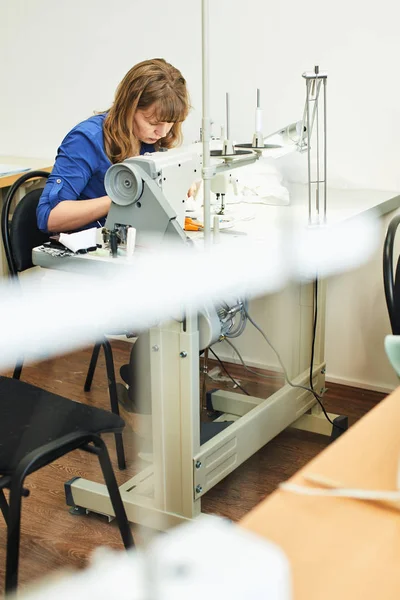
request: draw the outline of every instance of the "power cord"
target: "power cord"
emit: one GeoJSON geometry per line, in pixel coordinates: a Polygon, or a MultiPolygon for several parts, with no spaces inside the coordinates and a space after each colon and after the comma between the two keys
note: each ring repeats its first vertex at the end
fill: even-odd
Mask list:
{"type": "Polygon", "coordinates": [[[263,374],[248,367],[245,363],[239,351],[230,340],[225,337],[222,337],[221,341],[224,341],[230,345],[239,358],[240,361],[244,368],[251,373],[266,379],[279,379],[284,378],[284,375],[269,375],[263,374]]]}
{"type": "Polygon", "coordinates": [[[237,382],[230,374],[226,368],[224,364],[211,347],[209,349],[211,353],[212,353],[219,363],[224,371],[234,384],[240,389],[247,395],[250,396],[250,393],[237,382]]]}
{"type": "Polygon", "coordinates": [[[222,327],[222,334],[224,338],[230,338],[239,337],[243,332],[246,326],[246,321],[247,321],[244,309],[246,302],[238,299],[236,305],[232,307],[225,303],[221,304],[217,311],[218,316],[222,327]],[[236,322],[236,317],[239,312],[239,322],[236,322]]]}
{"type": "Polygon", "coordinates": [[[311,390],[314,391],[313,382],[313,368],[315,348],[316,330],[318,311],[318,279],[316,279],[314,283],[314,308],[313,329],[311,355],[310,365],[309,380],[311,390]]]}
{"type": "MultiPolygon", "coordinates": [[[[299,388],[312,393],[322,409],[324,415],[328,421],[333,426],[345,431],[346,429],[334,423],[330,418],[321,400],[321,397],[317,393],[312,386],[309,387],[298,384],[294,384],[289,378],[286,369],[278,352],[261,328],[257,324],[249,315],[247,308],[245,308],[247,318],[252,324],[261,334],[267,343],[271,348],[277,357],[284,374],[285,379],[287,384],[293,388],[299,388]]],[[[310,369],[310,378],[312,375],[315,340],[317,316],[317,305],[315,305],[314,318],[312,349],[312,355],[310,369]]]]}
{"type": "MultiPolygon", "coordinates": [[[[312,342],[311,353],[310,368],[309,379],[311,391],[316,395],[316,393],[314,389],[312,377],[313,373],[313,368],[315,348],[316,330],[317,325],[318,309],[318,280],[316,277],[314,284],[314,305],[315,307],[314,312],[313,329],[312,342]]],[[[327,414],[324,407],[320,396],[318,396],[320,399],[320,405],[326,417],[332,426],[336,427],[342,431],[346,431],[347,429],[338,424],[334,424],[327,414]]]]}

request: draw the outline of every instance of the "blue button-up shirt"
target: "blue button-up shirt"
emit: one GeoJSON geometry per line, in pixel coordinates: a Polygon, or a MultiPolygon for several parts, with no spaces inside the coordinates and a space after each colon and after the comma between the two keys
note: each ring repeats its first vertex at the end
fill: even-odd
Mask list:
{"type": "MultiPolygon", "coordinates": [[[[91,117],[74,127],[66,136],[58,149],[54,166],[41,196],[37,209],[37,222],[40,230],[47,232],[47,224],[50,211],[62,201],[67,200],[80,200],[98,198],[106,195],[104,183],[105,174],[111,163],[104,149],[103,126],[106,113],[91,117]]],[[[153,145],[142,143],[140,154],[156,151],[153,145]]],[[[105,217],[82,228],[97,227],[104,226],[105,217]]]]}

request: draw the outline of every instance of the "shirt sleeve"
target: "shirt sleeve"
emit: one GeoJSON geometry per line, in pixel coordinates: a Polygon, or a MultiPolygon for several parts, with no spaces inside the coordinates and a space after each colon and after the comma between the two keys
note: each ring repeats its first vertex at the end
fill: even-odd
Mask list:
{"type": "Polygon", "coordinates": [[[44,189],[37,208],[37,222],[40,230],[47,232],[47,223],[51,210],[63,200],[78,200],[97,168],[98,156],[95,145],[91,137],[82,131],[74,128],[65,138],[59,148],[54,166],[44,189]]]}

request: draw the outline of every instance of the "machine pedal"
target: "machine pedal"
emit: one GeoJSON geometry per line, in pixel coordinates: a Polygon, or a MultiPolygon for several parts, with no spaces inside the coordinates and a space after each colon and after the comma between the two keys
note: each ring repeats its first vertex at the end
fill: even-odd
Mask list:
{"type": "Polygon", "coordinates": [[[344,415],[338,415],[333,421],[332,431],[331,434],[330,439],[332,443],[335,440],[348,430],[348,417],[344,415]]]}

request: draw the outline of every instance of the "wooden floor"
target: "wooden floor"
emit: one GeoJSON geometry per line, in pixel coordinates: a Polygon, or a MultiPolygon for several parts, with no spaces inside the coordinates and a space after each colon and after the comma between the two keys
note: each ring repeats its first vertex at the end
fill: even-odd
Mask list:
{"type": "MultiPolygon", "coordinates": [[[[64,482],[77,475],[102,482],[96,457],[77,451],[59,460],[28,478],[27,486],[31,492],[30,498],[24,499],[21,540],[20,582],[21,586],[60,567],[80,568],[85,565],[91,552],[96,546],[105,545],[115,548],[122,548],[118,532],[114,523],[108,524],[106,519],[97,515],[81,516],[72,516],[65,505],[64,482]]],[[[292,475],[326,447],[330,440],[320,435],[289,429],[284,431],[204,496],[202,503],[203,512],[221,515],[237,521],[276,488],[278,484],[292,475]]],[[[109,407],[104,361],[101,353],[91,392],[83,393],[83,385],[92,348],[24,368],[22,379],[67,397],[105,408],[109,407]]],[[[348,415],[351,425],[383,398],[383,394],[331,384],[324,400],[327,410],[334,413],[348,415]]],[[[268,382],[235,366],[230,371],[253,396],[266,397],[271,390],[268,382]]],[[[114,341],[113,346],[116,367],[127,362],[131,345],[121,341],[114,341]]],[[[132,420],[130,416],[123,414],[127,421],[125,436],[128,459],[134,455],[135,437],[131,428],[132,420]]],[[[5,526],[1,521],[0,530],[0,590],[3,589],[5,558],[5,526]]],[[[115,465],[115,454],[112,436],[105,437],[115,465]]],[[[120,472],[116,469],[117,478],[121,484],[127,479],[127,472],[120,472]]],[[[132,529],[138,541],[147,536],[145,531],[132,529]]],[[[233,390],[232,382],[221,382],[213,387],[225,386],[233,390]]]]}

